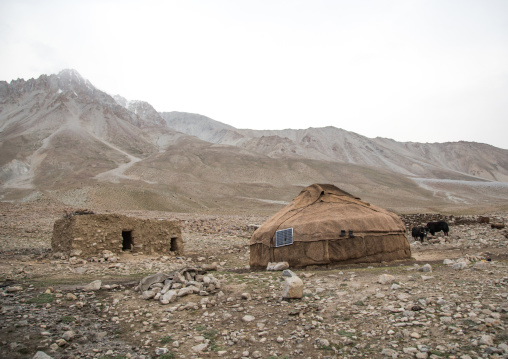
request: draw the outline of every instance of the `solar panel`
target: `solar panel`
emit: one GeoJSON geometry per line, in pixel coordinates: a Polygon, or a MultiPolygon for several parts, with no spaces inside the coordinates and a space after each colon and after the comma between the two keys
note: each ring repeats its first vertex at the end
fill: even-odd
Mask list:
{"type": "Polygon", "coordinates": [[[279,247],[293,244],[293,228],[287,228],[289,229],[285,229],[276,231],[276,247],[279,247]]]}

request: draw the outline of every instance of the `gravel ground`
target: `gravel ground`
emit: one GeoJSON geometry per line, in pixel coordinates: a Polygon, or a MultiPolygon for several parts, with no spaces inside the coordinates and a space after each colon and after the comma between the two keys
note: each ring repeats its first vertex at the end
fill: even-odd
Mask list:
{"type": "MultiPolygon", "coordinates": [[[[248,241],[253,231],[266,217],[197,215],[156,212],[123,212],[140,218],[169,218],[181,220],[186,256],[178,257],[153,257],[124,254],[111,261],[100,256],[83,259],[55,257],[50,250],[52,225],[68,208],[41,202],[25,204],[0,203],[0,305],[0,358],[32,358],[39,350],[54,358],[391,358],[508,358],[508,242],[506,229],[498,230],[477,222],[475,217],[446,218],[450,223],[450,236],[431,236],[422,244],[410,239],[413,259],[405,262],[295,269],[295,273],[304,281],[303,299],[283,300],[281,294],[284,281],[280,272],[250,271],[248,241]],[[207,273],[221,283],[212,292],[184,296],[166,305],[154,299],[145,300],[135,288],[142,278],[154,273],[204,265],[216,262],[218,269],[207,273]],[[101,280],[100,289],[85,286],[96,280],[101,280]]],[[[427,222],[430,216],[415,215],[404,218],[408,226],[427,222]]],[[[498,213],[490,216],[497,221],[507,222],[506,214],[498,213]]]]}

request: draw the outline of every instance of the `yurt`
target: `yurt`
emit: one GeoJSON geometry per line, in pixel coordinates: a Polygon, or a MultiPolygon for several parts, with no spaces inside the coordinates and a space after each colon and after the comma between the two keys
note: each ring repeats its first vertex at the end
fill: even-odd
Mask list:
{"type": "Polygon", "coordinates": [[[411,254],[404,224],[398,216],[386,210],[370,204],[330,184],[314,184],[307,187],[289,204],[269,219],[254,232],[250,240],[250,268],[266,267],[269,262],[288,262],[291,267],[298,267],[339,263],[361,263],[389,261],[411,258],[411,254]]]}

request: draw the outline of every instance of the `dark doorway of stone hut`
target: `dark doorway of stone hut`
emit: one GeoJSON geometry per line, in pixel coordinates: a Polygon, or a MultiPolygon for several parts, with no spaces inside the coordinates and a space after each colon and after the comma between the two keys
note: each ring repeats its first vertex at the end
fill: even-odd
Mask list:
{"type": "Polygon", "coordinates": [[[132,231],[122,231],[122,236],[123,240],[122,245],[122,249],[123,251],[130,250],[132,249],[133,243],[132,235],[132,231]]]}
{"type": "Polygon", "coordinates": [[[170,252],[174,252],[178,250],[177,245],[177,237],[171,237],[170,246],[170,252]]]}

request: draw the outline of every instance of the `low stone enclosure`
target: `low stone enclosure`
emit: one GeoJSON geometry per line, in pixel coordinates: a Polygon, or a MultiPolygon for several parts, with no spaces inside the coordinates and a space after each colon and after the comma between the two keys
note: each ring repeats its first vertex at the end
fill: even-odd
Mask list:
{"type": "Polygon", "coordinates": [[[95,214],[86,212],[67,215],[54,223],[52,242],[51,243],[53,252],[59,252],[71,256],[83,257],[99,255],[105,249],[117,254],[128,252],[151,255],[181,255],[183,251],[183,242],[178,221],[151,219],[141,219],[115,214],[95,214]]]}

